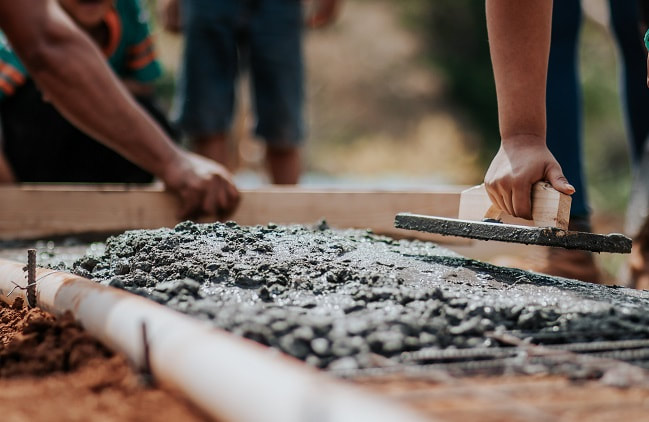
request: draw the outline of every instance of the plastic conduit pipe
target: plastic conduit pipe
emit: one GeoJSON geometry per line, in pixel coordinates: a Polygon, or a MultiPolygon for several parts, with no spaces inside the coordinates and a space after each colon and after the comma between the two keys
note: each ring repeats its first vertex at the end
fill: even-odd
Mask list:
{"type": "MultiPolygon", "coordinates": [[[[158,382],[178,390],[213,417],[238,422],[301,422],[305,421],[332,422],[360,421],[393,422],[424,421],[421,417],[383,398],[366,393],[329,377],[271,349],[214,328],[207,324],[125,291],[103,286],[76,275],[39,268],[36,272],[36,292],[37,306],[58,316],[69,311],[88,332],[113,350],[125,354],[137,367],[143,367],[147,359],[152,374],[158,382]],[[143,333],[143,323],[146,328],[146,348],[143,333]]],[[[10,304],[19,296],[27,303],[25,290],[16,287],[15,283],[26,288],[24,264],[0,259],[0,299],[10,304]]]]}

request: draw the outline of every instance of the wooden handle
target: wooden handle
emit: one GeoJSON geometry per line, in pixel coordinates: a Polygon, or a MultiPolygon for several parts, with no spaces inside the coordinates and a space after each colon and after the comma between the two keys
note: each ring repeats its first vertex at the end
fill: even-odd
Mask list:
{"type": "Polygon", "coordinates": [[[504,213],[500,208],[493,204],[489,207],[489,208],[485,213],[483,219],[486,220],[496,220],[501,221],[504,213]]]}
{"type": "MultiPolygon", "coordinates": [[[[571,202],[571,197],[556,190],[547,182],[538,182],[532,186],[532,220],[534,225],[540,227],[554,227],[566,230],[568,229],[571,202]]],[[[490,200],[483,184],[466,190],[461,193],[460,204],[458,218],[466,220],[480,221],[486,218],[493,218],[492,215],[497,215],[499,220],[507,213],[497,208],[490,200]]]]}

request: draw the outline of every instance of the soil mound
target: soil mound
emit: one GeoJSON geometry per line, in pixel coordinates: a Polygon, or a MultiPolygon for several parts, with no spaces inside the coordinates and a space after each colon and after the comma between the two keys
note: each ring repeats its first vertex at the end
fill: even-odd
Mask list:
{"type": "Polygon", "coordinates": [[[157,388],[153,388],[143,383],[140,375],[133,371],[123,357],[112,353],[82,330],[68,315],[58,319],[38,309],[25,309],[19,299],[10,307],[0,301],[0,413],[3,421],[86,421],[91,420],[114,421],[203,421],[209,419],[182,398],[157,388]]]}
{"type": "Polygon", "coordinates": [[[76,370],[85,365],[93,359],[110,357],[112,353],[97,341],[83,331],[81,327],[76,323],[71,315],[65,315],[61,318],[57,319],[39,309],[27,309],[22,306],[22,301],[17,300],[11,308],[4,306],[0,306],[0,320],[2,324],[0,331],[0,377],[5,378],[15,376],[40,376],[56,372],[68,372],[76,370]]]}

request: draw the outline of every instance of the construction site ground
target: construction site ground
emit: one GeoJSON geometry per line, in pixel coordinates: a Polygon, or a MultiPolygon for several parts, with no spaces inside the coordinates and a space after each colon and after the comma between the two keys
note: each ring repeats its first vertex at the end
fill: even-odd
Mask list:
{"type": "Polygon", "coordinates": [[[38,309],[27,310],[19,301],[12,308],[0,302],[0,414],[5,422],[42,421],[202,421],[210,420],[180,395],[146,383],[144,378],[133,370],[123,356],[114,354],[88,335],[68,317],[58,319],[38,309]]]}
{"type": "MultiPolygon", "coordinates": [[[[14,309],[0,304],[0,356],[19,355],[30,362],[25,364],[2,365],[0,384],[0,410],[5,421],[82,421],[91,420],[114,421],[147,421],[151,420],[200,421],[208,419],[184,399],[163,389],[147,387],[122,356],[114,355],[76,329],[60,330],[61,326],[71,326],[71,321],[57,322],[50,316],[39,310],[14,309]],[[72,368],[62,369],[62,360],[54,361],[53,356],[70,355],[71,350],[63,351],[61,344],[70,344],[69,337],[82,338],[87,346],[84,360],[72,368]],[[45,348],[34,345],[34,335],[51,336],[58,331],[57,346],[50,344],[45,348]],[[24,333],[31,327],[38,327],[39,332],[24,333]]],[[[433,420],[450,421],[584,421],[644,420],[649,409],[649,388],[619,388],[607,386],[598,381],[573,381],[563,376],[532,375],[528,376],[512,376],[429,379],[411,379],[402,375],[352,380],[356,385],[414,408],[433,420]]]]}
{"type": "MultiPolygon", "coordinates": [[[[207,226],[184,224],[173,230],[132,232],[104,244],[38,242],[40,266],[58,266],[131,291],[289,353],[361,387],[413,407],[434,420],[526,421],[643,420],[649,405],[649,392],[643,367],[646,358],[636,356],[610,365],[612,359],[593,357],[587,362],[570,353],[548,357],[546,348],[530,349],[528,357],[520,358],[525,346],[505,336],[524,327],[535,345],[559,326],[559,346],[571,343],[564,337],[582,328],[583,343],[645,341],[643,306],[647,300],[646,293],[546,278],[467,260],[426,242],[395,241],[360,231],[337,232],[322,225],[314,228],[265,226],[251,228],[228,225],[207,226]],[[316,319],[313,313],[328,311],[333,300],[346,311],[331,314],[331,320],[316,319]],[[413,337],[408,331],[414,327],[428,333],[434,329],[445,335],[413,337]],[[178,245],[187,265],[183,266],[168,260],[178,245]],[[236,291],[250,307],[237,308],[228,298],[236,291]],[[384,324],[379,315],[385,315],[404,330],[401,335],[384,324]],[[205,268],[190,275],[202,288],[170,271],[190,271],[205,268]],[[419,326],[413,317],[423,312],[436,324],[419,326]],[[455,349],[476,351],[476,359],[453,356],[455,349]],[[282,274],[289,280],[311,281],[309,286],[277,282],[282,274]],[[508,325],[508,332],[491,337],[499,324],[508,325]],[[152,281],[163,273],[169,275],[171,283],[152,281]],[[260,328],[271,312],[271,331],[260,328]],[[316,275],[313,267],[325,263],[328,270],[316,275]],[[524,304],[510,313],[512,297],[524,304]],[[161,258],[169,267],[146,264],[161,258]],[[415,284],[423,274],[428,274],[422,285],[415,284]],[[439,357],[435,354],[445,350],[451,354],[439,357]],[[483,370],[470,370],[478,362],[483,370]],[[470,303],[480,297],[479,307],[470,303]],[[490,357],[483,352],[501,352],[490,357]],[[401,322],[394,315],[406,315],[401,322]],[[261,270],[264,280],[255,277],[261,270]],[[516,357],[506,354],[515,349],[516,357]]],[[[37,310],[12,309],[5,306],[1,309],[0,410],[12,420],[156,420],[203,420],[204,416],[181,398],[162,389],[147,387],[121,356],[115,356],[91,340],[71,340],[85,335],[68,320],[57,321],[37,310]],[[32,359],[39,364],[12,364],[8,356],[14,356],[13,363],[32,359]],[[82,344],[83,353],[65,346],[82,344]]],[[[0,256],[23,261],[26,244],[5,245],[0,256]]],[[[625,352],[640,352],[646,349],[633,347],[625,352]]],[[[614,349],[608,353],[622,355],[614,349]]]]}

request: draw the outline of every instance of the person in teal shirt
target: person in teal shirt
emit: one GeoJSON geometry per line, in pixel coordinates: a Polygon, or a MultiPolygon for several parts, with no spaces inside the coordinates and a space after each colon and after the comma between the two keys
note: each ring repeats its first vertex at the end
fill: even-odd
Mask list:
{"type": "MultiPolygon", "coordinates": [[[[82,132],[64,118],[44,97],[3,35],[0,39],[0,119],[2,123],[3,153],[6,162],[5,181],[36,182],[80,182],[144,183],[152,181],[152,175],[143,170],[82,132]]],[[[61,6],[98,46],[106,58],[110,66],[128,90],[159,124],[173,137],[174,132],[161,111],[155,106],[153,82],[161,76],[162,70],[156,54],[148,23],[148,14],[138,0],[60,0],[61,6]]]]}
{"type": "Polygon", "coordinates": [[[0,0],[0,27],[36,83],[60,112],[84,131],[130,160],[155,175],[178,200],[181,208],[178,215],[184,218],[200,215],[225,215],[232,212],[240,202],[240,193],[234,184],[230,173],[222,165],[187,152],[177,146],[136,102],[111,71],[99,49],[68,16],[56,0],[0,0]]]}

